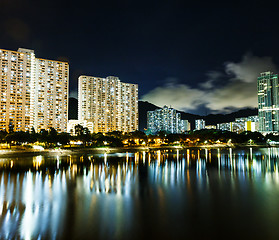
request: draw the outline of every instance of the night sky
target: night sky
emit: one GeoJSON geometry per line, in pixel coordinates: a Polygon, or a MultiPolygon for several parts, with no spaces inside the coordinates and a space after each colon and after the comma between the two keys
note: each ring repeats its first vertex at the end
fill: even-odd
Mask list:
{"type": "Polygon", "coordinates": [[[81,74],[99,77],[118,76],[123,82],[139,84],[139,98],[160,106],[167,105],[188,112],[201,114],[216,113],[226,113],[241,108],[257,106],[256,79],[260,72],[270,70],[276,72],[279,61],[279,28],[278,11],[273,5],[269,8],[258,5],[256,1],[251,5],[239,4],[216,5],[190,4],[186,1],[40,1],[0,0],[0,49],[16,50],[20,47],[34,49],[37,57],[57,60],[67,60],[70,65],[70,96],[77,97],[77,79],[81,74]]]}

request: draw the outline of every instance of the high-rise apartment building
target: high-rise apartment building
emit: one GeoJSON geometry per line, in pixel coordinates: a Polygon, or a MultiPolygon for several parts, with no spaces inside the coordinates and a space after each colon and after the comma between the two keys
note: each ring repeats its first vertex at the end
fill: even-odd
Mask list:
{"type": "Polygon", "coordinates": [[[181,128],[181,132],[183,133],[191,130],[191,125],[189,121],[187,120],[181,120],[181,125],[180,123],[181,128]]]}
{"type": "Polygon", "coordinates": [[[195,122],[195,130],[198,130],[205,129],[205,121],[202,119],[196,119],[195,122]]]}
{"type": "Polygon", "coordinates": [[[165,106],[161,109],[157,109],[153,111],[148,111],[147,114],[147,133],[154,134],[159,133],[157,132],[163,131],[167,133],[181,133],[187,131],[189,127],[188,125],[188,121],[186,120],[181,120],[181,114],[177,113],[175,109],[165,106]]]}
{"type": "Polygon", "coordinates": [[[36,131],[43,129],[55,128],[58,132],[67,131],[68,105],[68,89],[69,65],[65,62],[36,58],[33,50],[19,48],[18,51],[13,51],[0,49],[0,96],[1,100],[0,105],[0,130],[12,131],[29,131],[33,126],[36,131]]]}
{"type": "Polygon", "coordinates": [[[267,72],[263,72],[258,79],[257,83],[258,95],[258,99],[259,131],[264,133],[273,132],[279,132],[279,107],[278,74],[274,74],[269,71],[267,72]]]}
{"type": "Polygon", "coordinates": [[[79,82],[78,89],[78,120],[81,121],[93,122],[93,132],[109,132],[113,131],[130,132],[138,130],[138,85],[121,82],[118,77],[110,76],[106,78],[87,76],[80,76],[78,82],[79,82]]]}

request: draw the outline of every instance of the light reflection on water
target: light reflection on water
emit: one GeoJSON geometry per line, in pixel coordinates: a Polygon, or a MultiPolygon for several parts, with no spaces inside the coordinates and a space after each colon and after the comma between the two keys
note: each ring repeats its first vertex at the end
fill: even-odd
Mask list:
{"type": "Polygon", "coordinates": [[[279,197],[279,173],[278,164],[279,150],[275,148],[251,149],[197,149],[175,150],[159,150],[150,152],[58,155],[42,155],[30,157],[0,159],[0,239],[11,239],[15,238],[32,239],[40,238],[45,239],[80,239],[105,238],[124,239],[159,238],[182,238],[186,235],[198,238],[214,238],[223,236],[223,231],[231,231],[231,227],[236,227],[235,231],[229,234],[233,237],[250,237],[275,239],[279,237],[277,226],[279,219],[278,201],[279,197]]]}

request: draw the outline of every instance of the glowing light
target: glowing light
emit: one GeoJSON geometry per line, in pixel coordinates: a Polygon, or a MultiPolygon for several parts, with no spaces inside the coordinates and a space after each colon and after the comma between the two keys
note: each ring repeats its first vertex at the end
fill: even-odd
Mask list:
{"type": "Polygon", "coordinates": [[[161,151],[159,149],[157,152],[157,159],[160,165],[161,155],[161,151]]]}
{"type": "Polygon", "coordinates": [[[38,145],[35,145],[34,144],[33,149],[38,150],[44,150],[44,147],[38,145]]]}
{"type": "Polygon", "coordinates": [[[41,164],[43,159],[42,155],[38,155],[40,156],[35,156],[33,159],[33,166],[36,167],[37,170],[39,166],[40,167],[41,164]]]}
{"type": "Polygon", "coordinates": [[[33,188],[32,173],[30,172],[28,172],[26,176],[26,184],[24,194],[25,211],[23,216],[21,228],[21,235],[24,236],[25,239],[31,239],[33,231],[35,226],[34,217],[33,213],[32,206],[34,202],[33,188]]]}
{"type": "Polygon", "coordinates": [[[145,151],[143,151],[143,162],[145,165],[145,161],[146,155],[145,151]]]}
{"type": "Polygon", "coordinates": [[[135,154],[135,163],[137,164],[139,160],[139,153],[137,151],[135,154]]]}
{"type": "Polygon", "coordinates": [[[57,169],[59,169],[59,160],[60,160],[58,155],[57,158],[57,169]]]}

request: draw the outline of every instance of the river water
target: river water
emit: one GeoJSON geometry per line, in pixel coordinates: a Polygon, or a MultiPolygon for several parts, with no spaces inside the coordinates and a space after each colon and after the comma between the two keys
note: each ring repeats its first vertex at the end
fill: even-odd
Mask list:
{"type": "Polygon", "coordinates": [[[202,149],[168,150],[129,152],[110,152],[98,154],[86,153],[54,153],[31,156],[14,154],[8,157],[0,156],[0,239],[252,239],[279,239],[279,148],[235,149],[202,149]]]}

